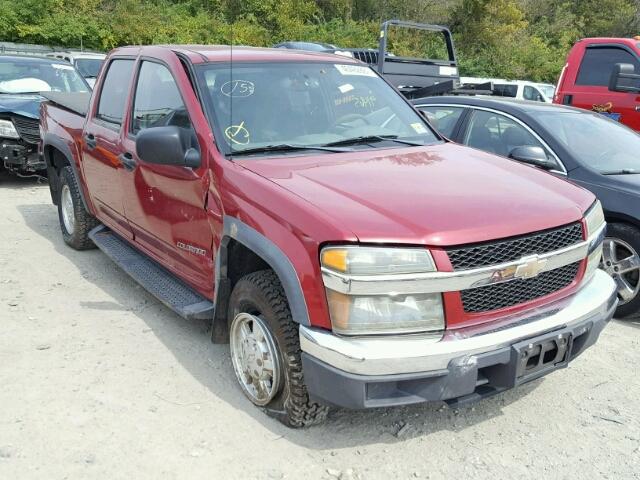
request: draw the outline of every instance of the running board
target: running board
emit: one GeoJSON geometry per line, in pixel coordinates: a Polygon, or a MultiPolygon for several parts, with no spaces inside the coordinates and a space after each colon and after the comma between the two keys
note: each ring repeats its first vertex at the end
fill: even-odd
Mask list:
{"type": "Polygon", "coordinates": [[[103,225],[99,225],[90,232],[89,236],[96,246],[136,281],[165,305],[183,318],[190,319],[213,319],[214,304],[177,278],[154,260],[140,252],[103,225]]]}

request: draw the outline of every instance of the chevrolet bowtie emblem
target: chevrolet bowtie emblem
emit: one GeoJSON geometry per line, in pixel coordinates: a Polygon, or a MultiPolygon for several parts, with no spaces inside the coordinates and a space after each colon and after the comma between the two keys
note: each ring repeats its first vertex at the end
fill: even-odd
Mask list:
{"type": "Polygon", "coordinates": [[[537,256],[530,256],[522,259],[522,263],[517,266],[513,275],[516,278],[526,279],[536,277],[544,269],[547,259],[541,259],[537,256]]]}

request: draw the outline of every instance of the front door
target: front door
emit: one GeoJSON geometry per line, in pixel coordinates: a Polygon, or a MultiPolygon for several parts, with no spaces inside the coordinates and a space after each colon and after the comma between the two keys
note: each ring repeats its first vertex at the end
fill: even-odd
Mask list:
{"type": "Polygon", "coordinates": [[[635,130],[640,132],[640,96],[634,93],[609,91],[609,82],[615,63],[625,63],[634,65],[636,72],[640,72],[640,62],[636,55],[622,46],[606,45],[594,45],[586,47],[575,81],[572,91],[565,92],[565,97],[570,96],[572,106],[598,112],[624,124],[635,130]]]}
{"type": "Polygon", "coordinates": [[[101,87],[97,110],[89,113],[90,117],[86,124],[82,141],[82,166],[88,189],[101,221],[125,236],[131,237],[124,213],[123,194],[120,178],[122,163],[119,157],[121,150],[121,131],[134,63],[133,59],[114,59],[109,64],[106,76],[101,87]]]}
{"type": "Polygon", "coordinates": [[[124,154],[129,156],[129,166],[123,176],[124,201],[126,217],[134,232],[136,244],[197,289],[206,294],[213,289],[213,273],[212,232],[206,216],[205,204],[209,178],[207,172],[206,149],[199,144],[187,109],[173,74],[165,64],[143,59],[139,64],[135,91],[127,126],[128,130],[123,139],[124,154]],[[161,126],[176,126],[186,130],[191,134],[192,146],[201,150],[202,166],[196,169],[180,166],[146,163],[136,155],[135,136],[142,130],[161,126]]]}

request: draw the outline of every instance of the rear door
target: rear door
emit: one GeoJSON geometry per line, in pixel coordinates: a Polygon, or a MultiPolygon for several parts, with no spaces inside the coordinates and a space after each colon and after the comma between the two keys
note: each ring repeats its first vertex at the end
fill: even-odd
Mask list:
{"type": "MultiPolygon", "coordinates": [[[[212,231],[207,218],[205,204],[209,181],[206,143],[197,138],[192,120],[193,112],[188,109],[184,98],[168,62],[175,60],[174,71],[184,67],[176,59],[168,57],[164,61],[143,58],[138,63],[134,94],[131,103],[127,131],[123,138],[124,154],[128,156],[129,167],[122,175],[123,194],[127,219],[135,235],[135,241],[143,249],[196,288],[203,292],[213,288],[213,276],[212,231]],[[143,130],[162,126],[176,126],[189,132],[192,136],[192,146],[200,150],[202,162],[199,168],[148,163],[139,158],[136,151],[136,135],[143,130]]],[[[190,84],[183,69],[183,85],[190,84]]]]}
{"type": "Polygon", "coordinates": [[[123,166],[119,157],[122,151],[121,135],[125,109],[130,87],[135,60],[130,58],[115,58],[110,61],[100,88],[99,97],[94,110],[88,113],[88,119],[83,133],[82,152],[83,159],[82,166],[89,192],[103,222],[120,233],[130,237],[130,230],[125,219],[122,188],[120,177],[123,166]]]}
{"type": "Polygon", "coordinates": [[[626,63],[634,65],[636,72],[640,72],[640,62],[636,53],[625,45],[619,44],[593,44],[586,47],[577,71],[571,72],[571,78],[567,78],[566,87],[563,92],[563,103],[588,110],[599,112],[625,124],[634,129],[640,131],[640,95],[633,93],[615,92],[608,89],[611,74],[616,63],[626,63]]]}

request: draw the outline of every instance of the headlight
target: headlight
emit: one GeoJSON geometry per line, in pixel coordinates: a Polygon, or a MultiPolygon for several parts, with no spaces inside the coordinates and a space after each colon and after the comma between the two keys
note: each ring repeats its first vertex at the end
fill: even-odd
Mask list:
{"type": "MultiPolygon", "coordinates": [[[[336,291],[327,287],[326,292],[333,331],[345,335],[368,334],[389,334],[412,333],[443,330],[445,325],[441,293],[407,294],[399,291],[381,295],[353,295],[336,291]]],[[[393,281],[395,276],[405,278],[409,275],[435,271],[435,265],[428,250],[419,248],[349,247],[328,247],[321,251],[321,263],[325,274],[338,276],[345,282],[354,277],[367,277],[368,281],[377,282],[393,281]]]]}
{"type": "Polygon", "coordinates": [[[0,120],[0,138],[4,138],[19,139],[20,137],[12,121],[8,120],[0,120]]]}
{"type": "Polygon", "coordinates": [[[358,275],[372,275],[418,273],[431,272],[435,271],[435,266],[430,254],[426,249],[416,248],[392,248],[347,246],[349,247],[328,247],[322,250],[321,261],[323,267],[343,274],[358,275]]]}
{"type": "Polygon", "coordinates": [[[584,281],[590,280],[600,264],[602,255],[602,244],[605,234],[605,219],[602,207],[600,202],[596,201],[593,206],[589,209],[585,215],[585,221],[587,232],[587,237],[590,241],[589,245],[586,270],[584,276],[584,281]]]}
{"type": "Polygon", "coordinates": [[[589,238],[596,233],[605,223],[605,219],[603,210],[600,201],[597,200],[590,208],[585,215],[585,220],[587,231],[587,238],[589,238]]]}

